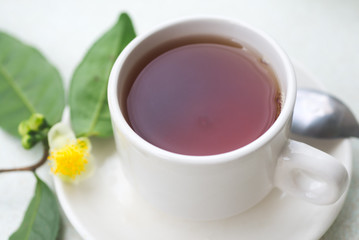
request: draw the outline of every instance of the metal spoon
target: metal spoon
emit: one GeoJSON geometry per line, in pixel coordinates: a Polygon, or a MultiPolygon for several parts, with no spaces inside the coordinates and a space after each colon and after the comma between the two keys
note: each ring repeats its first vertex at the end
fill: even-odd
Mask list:
{"type": "Polygon", "coordinates": [[[335,97],[318,90],[306,89],[298,89],[297,94],[297,98],[294,110],[293,120],[291,129],[293,133],[304,136],[319,138],[336,138],[359,137],[359,125],[353,114],[345,104],[335,97]]]}

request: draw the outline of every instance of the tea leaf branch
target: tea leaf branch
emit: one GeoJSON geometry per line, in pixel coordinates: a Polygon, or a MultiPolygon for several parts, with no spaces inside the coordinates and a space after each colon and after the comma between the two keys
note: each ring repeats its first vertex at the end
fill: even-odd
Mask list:
{"type": "MultiPolygon", "coordinates": [[[[0,31],[0,127],[16,137],[22,136],[22,143],[25,148],[30,148],[40,140],[43,144],[43,153],[41,159],[35,164],[24,167],[8,169],[0,169],[0,173],[19,171],[32,171],[37,181],[34,196],[28,207],[20,227],[11,235],[10,240],[23,239],[55,240],[59,231],[60,217],[56,198],[49,188],[36,174],[36,169],[43,165],[48,158],[49,150],[47,135],[48,130],[38,126],[20,126],[18,135],[18,127],[21,121],[28,119],[33,114],[41,113],[48,123],[48,128],[60,121],[65,105],[65,93],[62,80],[56,68],[50,64],[38,50],[21,42],[15,38],[0,31]]],[[[104,137],[112,135],[112,130],[107,101],[107,84],[110,71],[115,60],[126,45],[136,36],[130,17],[124,12],[119,18],[116,24],[93,45],[75,71],[70,84],[69,102],[71,113],[71,122],[77,136],[99,136],[104,137]]]]}

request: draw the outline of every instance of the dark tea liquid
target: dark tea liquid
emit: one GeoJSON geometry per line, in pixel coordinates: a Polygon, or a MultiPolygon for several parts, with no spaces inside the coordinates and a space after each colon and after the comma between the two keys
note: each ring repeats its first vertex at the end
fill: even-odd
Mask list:
{"type": "Polygon", "coordinates": [[[129,92],[127,100],[127,111],[129,123],[136,133],[149,142],[161,148],[172,152],[189,155],[208,155],[224,153],[245,146],[259,137],[274,123],[280,111],[280,91],[276,80],[268,65],[262,62],[259,57],[244,48],[213,43],[196,43],[174,48],[156,57],[151,61],[139,72],[129,92]]]}

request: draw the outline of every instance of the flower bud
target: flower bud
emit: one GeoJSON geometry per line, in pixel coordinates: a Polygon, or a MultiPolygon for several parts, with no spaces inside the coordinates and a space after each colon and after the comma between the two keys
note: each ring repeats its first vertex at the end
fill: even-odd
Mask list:
{"type": "Polygon", "coordinates": [[[48,125],[46,121],[44,116],[42,114],[36,113],[34,114],[32,114],[30,118],[26,121],[28,121],[28,125],[31,130],[36,132],[37,131],[41,130],[47,127],[48,127],[48,125]]]}
{"type": "Polygon", "coordinates": [[[29,135],[24,135],[22,138],[21,143],[22,141],[22,146],[26,149],[31,149],[38,141],[32,136],[28,134],[29,135]]]}
{"type": "Polygon", "coordinates": [[[22,136],[22,144],[25,149],[29,149],[33,147],[36,143],[45,139],[50,128],[50,127],[42,114],[36,113],[31,115],[29,119],[23,121],[19,124],[18,129],[19,134],[22,136]]]}

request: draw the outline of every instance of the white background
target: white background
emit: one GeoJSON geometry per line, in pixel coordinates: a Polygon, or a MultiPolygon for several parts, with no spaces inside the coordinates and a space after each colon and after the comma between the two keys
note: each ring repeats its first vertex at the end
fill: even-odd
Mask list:
{"type": "MultiPolygon", "coordinates": [[[[256,0],[146,0],[64,0],[60,1],[42,0],[0,0],[0,31],[4,31],[39,49],[59,70],[67,88],[73,71],[93,42],[114,24],[122,11],[128,12],[132,18],[138,35],[167,20],[189,15],[208,14],[221,15],[244,21],[264,30],[277,40],[291,58],[302,65],[318,79],[332,93],[346,102],[356,115],[359,116],[359,0],[303,0],[299,1],[277,0],[260,1],[256,0]]],[[[5,239],[17,228],[33,192],[33,177],[28,173],[9,173],[0,175],[0,240],[5,239]]],[[[359,141],[352,139],[354,156],[354,176],[346,204],[338,219],[323,239],[359,239],[358,227],[359,223],[359,193],[358,189],[359,170],[356,162],[359,157],[359,141]]],[[[17,140],[0,131],[0,168],[7,167],[29,165],[41,155],[39,148],[27,152],[21,148],[17,140]],[[1,142],[8,141],[13,147],[4,149],[1,142]]],[[[80,239],[74,230],[66,224],[62,239],[80,239]]],[[[51,180],[47,173],[49,167],[45,166],[39,172],[51,185],[51,180]]]]}

